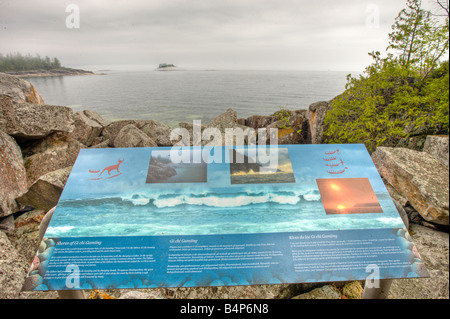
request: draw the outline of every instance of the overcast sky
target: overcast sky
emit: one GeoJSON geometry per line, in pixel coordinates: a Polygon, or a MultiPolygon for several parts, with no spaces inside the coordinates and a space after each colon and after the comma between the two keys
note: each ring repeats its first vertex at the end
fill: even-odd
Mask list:
{"type": "Polygon", "coordinates": [[[210,68],[223,69],[275,69],[361,71],[372,61],[367,53],[373,50],[384,51],[388,43],[388,34],[399,11],[404,7],[406,0],[202,0],[98,0],[94,1],[82,0],[0,0],[0,53],[20,52],[59,58],[64,66],[73,67],[126,65],[146,65],[152,68],[163,62],[172,63],[180,67],[196,69],[210,68]],[[66,12],[68,4],[76,4],[79,9],[79,28],[67,28],[66,23],[67,17],[72,22],[74,11],[66,12]]]}

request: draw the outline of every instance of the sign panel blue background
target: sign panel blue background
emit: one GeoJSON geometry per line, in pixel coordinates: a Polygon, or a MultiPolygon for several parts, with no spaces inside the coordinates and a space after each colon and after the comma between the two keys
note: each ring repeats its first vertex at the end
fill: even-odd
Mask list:
{"type": "MultiPolygon", "coordinates": [[[[265,164],[256,156],[255,164],[230,166],[230,147],[194,149],[198,152],[204,151],[210,161],[214,158],[221,162],[198,163],[194,166],[169,162],[171,148],[98,149],[82,149],[74,166],[24,286],[25,290],[132,288],[211,286],[363,280],[375,269],[380,279],[389,278],[422,277],[428,274],[364,145],[282,145],[275,149],[276,161],[265,164]],[[256,170],[263,165],[273,171],[256,170]]],[[[235,147],[236,151],[252,159],[251,148],[235,147]]]]}

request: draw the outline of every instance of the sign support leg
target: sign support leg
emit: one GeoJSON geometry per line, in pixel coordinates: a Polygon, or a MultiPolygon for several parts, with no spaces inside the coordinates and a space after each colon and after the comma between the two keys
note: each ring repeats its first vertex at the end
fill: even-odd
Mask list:
{"type": "Polygon", "coordinates": [[[362,298],[363,299],[386,299],[389,294],[389,291],[393,281],[392,279],[383,279],[378,281],[379,282],[378,287],[372,287],[372,281],[368,286],[368,280],[366,280],[366,283],[363,291],[362,298]]]}

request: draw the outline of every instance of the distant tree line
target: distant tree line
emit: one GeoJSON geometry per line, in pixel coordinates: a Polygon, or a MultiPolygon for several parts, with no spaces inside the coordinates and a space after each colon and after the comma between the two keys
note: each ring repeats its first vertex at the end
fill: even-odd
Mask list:
{"type": "Polygon", "coordinates": [[[11,53],[4,55],[0,53],[0,72],[20,71],[39,70],[46,70],[57,69],[62,67],[60,62],[57,57],[51,58],[46,55],[43,59],[38,53],[34,56],[29,54],[25,55],[18,53],[11,54],[11,53]]]}

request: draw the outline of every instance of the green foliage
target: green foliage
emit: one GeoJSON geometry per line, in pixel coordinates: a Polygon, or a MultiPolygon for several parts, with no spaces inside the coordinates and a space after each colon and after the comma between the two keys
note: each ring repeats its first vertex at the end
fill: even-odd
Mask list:
{"type": "Polygon", "coordinates": [[[292,111],[282,107],[280,107],[281,109],[275,113],[274,114],[276,120],[280,122],[280,125],[278,125],[278,128],[283,129],[291,128],[291,125],[289,120],[292,114],[292,111]]]}
{"type": "Polygon", "coordinates": [[[61,68],[61,63],[56,57],[52,59],[47,56],[45,58],[41,58],[38,54],[35,56],[28,55],[24,56],[19,53],[11,54],[9,53],[4,56],[0,53],[0,72],[26,71],[33,70],[38,70],[42,69],[45,70],[56,69],[61,68]]]}
{"type": "Polygon", "coordinates": [[[448,61],[440,62],[440,58],[448,51],[448,19],[442,24],[438,25],[428,12],[421,9],[419,0],[408,0],[407,8],[400,12],[390,36],[391,41],[388,48],[400,52],[399,56],[389,52],[386,58],[382,58],[379,52],[369,53],[375,61],[358,77],[347,76],[346,91],[333,101],[332,108],[326,115],[324,137],[328,143],[365,143],[370,152],[378,146],[383,145],[396,146],[401,139],[419,135],[449,133],[449,83],[449,70],[448,61]]]}
{"type": "Polygon", "coordinates": [[[443,23],[437,19],[433,19],[431,12],[421,8],[421,0],[407,0],[406,8],[400,11],[392,28],[393,30],[389,35],[390,42],[388,48],[393,50],[398,53],[398,62],[407,69],[412,68],[418,69],[422,74],[426,75],[437,66],[439,60],[448,49],[449,43],[448,36],[449,28],[448,19],[443,23]]]}
{"type": "Polygon", "coordinates": [[[290,123],[290,119],[293,114],[293,111],[286,108],[288,104],[284,107],[280,107],[280,111],[275,112],[274,115],[276,121],[280,122],[277,126],[277,128],[282,129],[293,129],[297,132],[295,133],[301,134],[302,130],[302,128],[298,128],[297,130],[294,129],[294,125],[290,123]]]}

